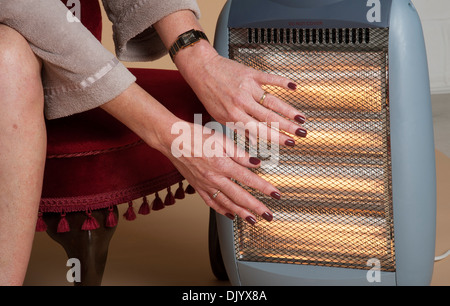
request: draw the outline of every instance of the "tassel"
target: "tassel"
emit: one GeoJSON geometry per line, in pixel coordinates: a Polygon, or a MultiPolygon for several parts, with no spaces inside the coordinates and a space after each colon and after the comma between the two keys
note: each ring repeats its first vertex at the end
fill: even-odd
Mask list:
{"type": "Polygon", "coordinates": [[[42,212],[39,212],[37,221],[36,226],[36,232],[43,232],[47,230],[47,226],[44,220],[43,219],[42,214],[43,216],[42,212]]]}
{"type": "Polygon", "coordinates": [[[165,207],[163,202],[159,196],[158,192],[156,192],[154,201],[153,201],[152,205],[152,209],[156,211],[159,210],[163,209],[165,207]]]}
{"type": "Polygon", "coordinates": [[[175,204],[175,199],[170,187],[168,187],[167,190],[167,194],[164,201],[164,205],[166,206],[175,204]]]}
{"type": "Polygon", "coordinates": [[[183,183],[181,182],[179,182],[179,186],[175,193],[175,199],[184,199],[185,197],[185,193],[183,187],[183,183]]]}
{"type": "Polygon", "coordinates": [[[61,216],[61,218],[58,224],[57,231],[57,233],[62,233],[69,232],[70,230],[69,224],[66,218],[66,213],[62,213],[61,216]]]}
{"type": "Polygon", "coordinates": [[[143,198],[143,202],[140,207],[138,213],[139,214],[144,215],[148,215],[150,212],[150,206],[147,200],[147,198],[145,195],[143,198]]]}
{"type": "Polygon", "coordinates": [[[130,200],[128,204],[129,206],[127,210],[123,215],[126,220],[131,221],[135,220],[136,219],[136,215],[134,211],[133,204],[132,200],[131,202],[130,200]]]}
{"type": "Polygon", "coordinates": [[[100,227],[98,221],[93,217],[91,212],[89,210],[87,213],[87,218],[84,222],[82,226],[82,230],[94,230],[100,227]]]}
{"type": "Polygon", "coordinates": [[[186,189],[185,192],[188,194],[195,194],[195,189],[189,184],[186,189]]]}
{"type": "Polygon", "coordinates": [[[106,227],[112,228],[116,226],[118,223],[117,217],[116,216],[113,211],[113,207],[111,207],[110,206],[109,211],[106,221],[106,227]]]}

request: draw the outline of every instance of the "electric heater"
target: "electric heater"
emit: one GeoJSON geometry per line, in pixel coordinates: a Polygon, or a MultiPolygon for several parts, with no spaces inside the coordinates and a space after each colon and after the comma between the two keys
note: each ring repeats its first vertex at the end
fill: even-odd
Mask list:
{"type": "MultiPolygon", "coordinates": [[[[221,55],[265,72],[287,76],[299,85],[295,92],[267,85],[265,90],[292,105],[305,114],[308,121],[303,125],[308,131],[307,138],[297,138],[295,148],[280,147],[277,163],[254,171],[279,188],[283,199],[275,200],[254,190],[246,189],[269,207],[275,215],[271,223],[261,219],[254,227],[238,217],[233,221],[213,213],[210,230],[219,241],[217,257],[211,256],[213,265],[215,260],[222,262],[232,285],[428,285],[431,281],[435,253],[436,187],[433,130],[427,60],[421,23],[413,4],[407,0],[228,0],[217,24],[215,47],[221,55]]],[[[238,145],[245,145],[245,141],[230,133],[238,145]]]]}

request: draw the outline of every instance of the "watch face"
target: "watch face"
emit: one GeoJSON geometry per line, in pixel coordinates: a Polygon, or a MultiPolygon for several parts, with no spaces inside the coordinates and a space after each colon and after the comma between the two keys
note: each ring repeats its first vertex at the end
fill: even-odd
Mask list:
{"type": "Polygon", "coordinates": [[[194,32],[189,32],[191,33],[186,33],[186,34],[182,36],[183,45],[185,45],[190,44],[194,42],[198,39],[194,32]]]}

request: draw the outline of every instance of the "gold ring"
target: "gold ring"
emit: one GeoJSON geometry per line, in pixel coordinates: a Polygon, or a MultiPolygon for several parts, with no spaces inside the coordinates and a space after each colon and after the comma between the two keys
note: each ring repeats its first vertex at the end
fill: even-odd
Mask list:
{"type": "Polygon", "coordinates": [[[268,93],[265,91],[259,101],[259,104],[263,105],[263,103],[268,93]]]}
{"type": "Polygon", "coordinates": [[[219,190],[217,190],[212,196],[213,200],[214,199],[219,195],[221,191],[219,190]]]}

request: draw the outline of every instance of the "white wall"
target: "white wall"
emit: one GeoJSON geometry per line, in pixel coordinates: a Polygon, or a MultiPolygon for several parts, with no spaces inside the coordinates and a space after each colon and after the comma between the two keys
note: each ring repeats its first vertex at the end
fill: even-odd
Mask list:
{"type": "Polygon", "coordinates": [[[428,60],[430,73],[431,89],[433,94],[446,93],[450,93],[450,0],[412,0],[421,18],[427,47],[428,60]]]}

